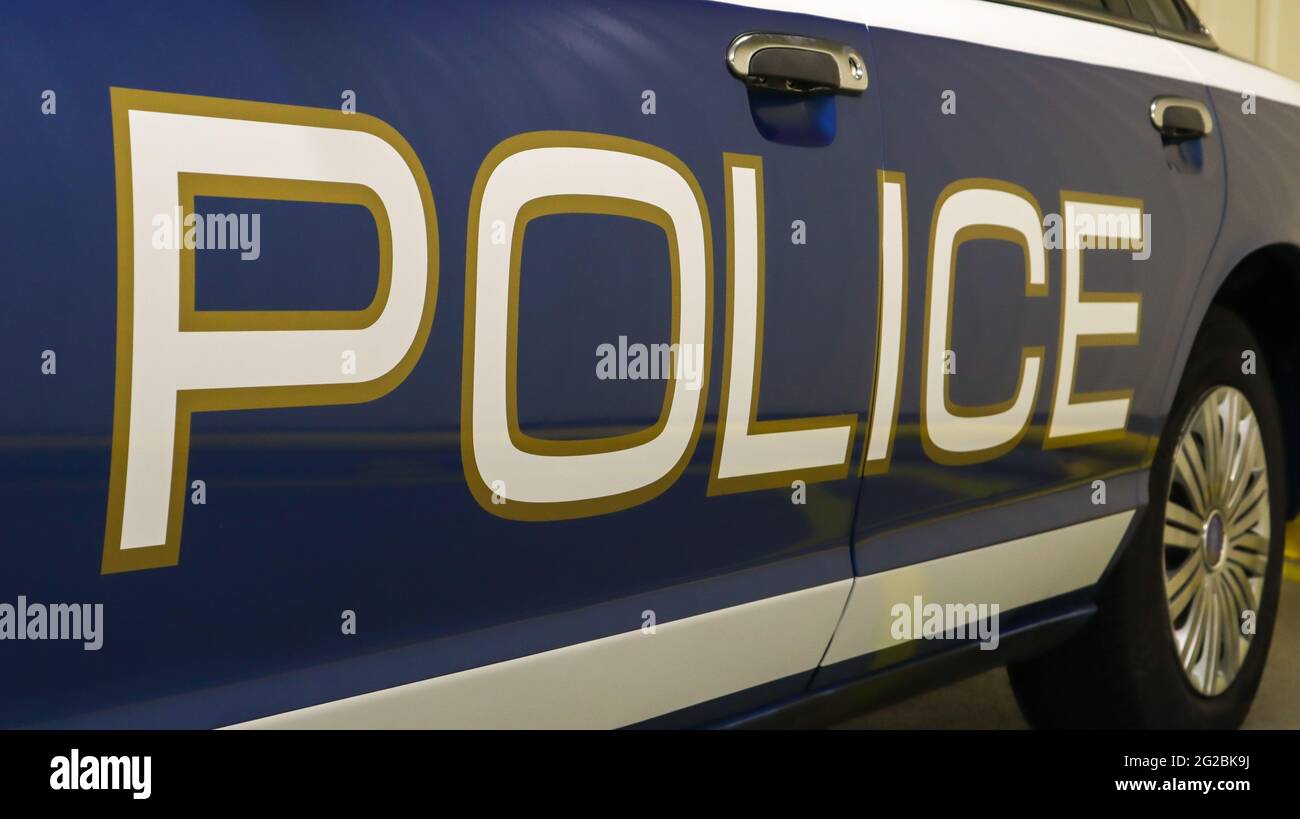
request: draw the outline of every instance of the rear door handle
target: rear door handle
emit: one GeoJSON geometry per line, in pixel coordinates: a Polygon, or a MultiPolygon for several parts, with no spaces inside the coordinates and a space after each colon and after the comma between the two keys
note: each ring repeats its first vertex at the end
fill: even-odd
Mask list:
{"type": "Polygon", "coordinates": [[[796,94],[861,93],[869,86],[865,63],[861,55],[849,46],[831,41],[796,35],[752,32],[740,35],[731,42],[727,54],[728,65],[733,74],[752,87],[796,94]]]}
{"type": "Polygon", "coordinates": [[[1178,140],[1185,140],[1202,138],[1211,134],[1214,128],[1212,115],[1206,105],[1194,99],[1172,96],[1159,96],[1152,101],[1150,115],[1153,126],[1165,137],[1178,140]]]}

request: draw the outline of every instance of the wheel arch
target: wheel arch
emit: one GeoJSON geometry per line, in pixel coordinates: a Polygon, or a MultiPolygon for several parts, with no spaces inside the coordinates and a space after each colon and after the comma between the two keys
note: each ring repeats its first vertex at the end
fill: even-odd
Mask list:
{"type": "Polygon", "coordinates": [[[1287,496],[1286,519],[1292,520],[1300,510],[1300,247],[1289,244],[1276,244],[1259,249],[1245,257],[1225,278],[1210,303],[1231,310],[1247,323],[1262,347],[1256,353],[1266,364],[1275,390],[1282,420],[1285,452],[1287,496]]]}

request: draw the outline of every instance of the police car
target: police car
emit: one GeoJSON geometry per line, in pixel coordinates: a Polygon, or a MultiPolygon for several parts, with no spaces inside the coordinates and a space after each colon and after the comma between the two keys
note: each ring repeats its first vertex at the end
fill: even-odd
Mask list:
{"type": "Polygon", "coordinates": [[[3,19],[5,320],[0,321],[0,522],[0,724],[17,727],[655,727],[817,724],[990,667],[1007,665],[1022,710],[1036,726],[1236,727],[1258,686],[1277,612],[1285,522],[1300,508],[1296,304],[1300,283],[1300,85],[1221,53],[1182,0],[499,1],[399,6],[232,3],[103,5],[64,17],[48,4],[18,4],[3,19]]]}

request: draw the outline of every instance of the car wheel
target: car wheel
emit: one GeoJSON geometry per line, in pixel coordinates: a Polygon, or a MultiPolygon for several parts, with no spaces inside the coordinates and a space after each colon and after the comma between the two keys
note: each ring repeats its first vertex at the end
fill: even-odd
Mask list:
{"type": "Polygon", "coordinates": [[[1286,497],[1280,415],[1264,361],[1250,328],[1232,312],[1216,308],[1210,312],[1196,340],[1151,469],[1149,503],[1136,532],[1100,591],[1097,614],[1078,635],[1042,656],[1009,667],[1013,688],[1025,717],[1036,727],[1236,728],[1243,722],[1260,682],[1276,615],[1281,579],[1286,497]],[[1245,351],[1255,352],[1256,369],[1244,367],[1245,351]]]}

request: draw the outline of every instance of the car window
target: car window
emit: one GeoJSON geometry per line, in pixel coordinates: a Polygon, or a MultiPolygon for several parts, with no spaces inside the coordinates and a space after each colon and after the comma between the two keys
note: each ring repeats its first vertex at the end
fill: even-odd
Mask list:
{"type": "Polygon", "coordinates": [[[1080,17],[1169,38],[1216,50],[1217,45],[1204,29],[1196,15],[1183,0],[989,0],[995,2],[1021,6],[1037,10],[1080,17]]]}
{"type": "Polygon", "coordinates": [[[1101,0],[1062,0],[1064,5],[1075,6],[1082,7],[1102,12],[1109,12],[1106,3],[1101,0]]]}
{"type": "Polygon", "coordinates": [[[1130,7],[1130,2],[1141,2],[1145,0],[992,0],[996,2],[1018,4],[1041,10],[1067,14],[1074,12],[1085,14],[1091,13],[1105,15],[1112,18],[1133,19],[1134,15],[1130,7]]]}
{"type": "Polygon", "coordinates": [[[1132,17],[1127,0],[1057,0],[1058,5],[1109,14],[1113,16],[1128,18],[1132,17]]]}
{"type": "Polygon", "coordinates": [[[1190,24],[1189,17],[1177,0],[1132,0],[1132,5],[1137,18],[1153,24],[1162,29],[1173,31],[1194,31],[1195,27],[1190,24]]]}

